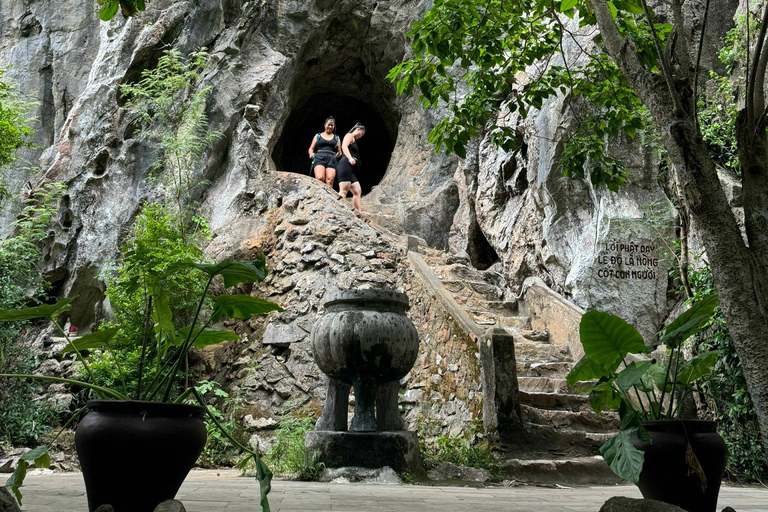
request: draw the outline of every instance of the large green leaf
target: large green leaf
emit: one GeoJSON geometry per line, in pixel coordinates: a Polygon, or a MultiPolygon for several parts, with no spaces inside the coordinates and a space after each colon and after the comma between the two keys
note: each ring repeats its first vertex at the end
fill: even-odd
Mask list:
{"type": "Polygon", "coordinates": [[[644,461],[644,453],[636,448],[632,443],[632,435],[635,429],[628,430],[623,430],[607,441],[601,446],[600,452],[606,462],[614,473],[621,478],[637,485],[644,461]]]}
{"type": "Polygon", "coordinates": [[[573,386],[578,382],[587,381],[609,376],[610,372],[590,359],[588,355],[584,355],[574,366],[565,378],[569,386],[573,386]]]}
{"type": "Polygon", "coordinates": [[[71,343],[64,347],[63,353],[100,348],[108,345],[109,341],[111,341],[119,330],[119,328],[111,328],[109,329],[100,330],[83,336],[71,342],[71,343]]]}
{"type": "Polygon", "coordinates": [[[180,268],[196,268],[203,271],[211,277],[222,275],[225,287],[230,287],[240,283],[251,282],[260,282],[266,277],[267,273],[263,252],[257,259],[251,262],[236,262],[228,259],[215,264],[207,264],[192,262],[182,262],[172,266],[171,269],[180,268]]]}
{"type": "Polygon", "coordinates": [[[646,349],[643,339],[636,329],[619,317],[601,311],[590,311],[583,315],[580,324],[580,339],[586,354],[596,363],[612,371],[616,370],[623,360],[627,353],[644,353],[646,349]]]}
{"type": "Polygon", "coordinates": [[[59,314],[72,309],[71,304],[76,297],[66,298],[52,305],[44,304],[39,306],[26,308],[15,310],[10,310],[0,311],[0,322],[5,322],[20,321],[41,318],[53,318],[59,314]]]}
{"type": "Polygon", "coordinates": [[[101,21],[110,21],[117,13],[119,8],[119,4],[118,0],[108,0],[99,11],[99,17],[101,21]]]}
{"type": "Polygon", "coordinates": [[[692,335],[700,331],[708,322],[718,305],[719,297],[714,293],[695,303],[686,311],[681,314],[673,321],[664,328],[660,343],[670,348],[675,348],[692,335]]]}
{"type": "Polygon", "coordinates": [[[46,468],[50,466],[50,457],[46,446],[38,446],[38,447],[27,452],[23,454],[19,459],[29,461],[34,461],[36,467],[41,468],[46,468]]]}
{"type": "Polygon", "coordinates": [[[589,392],[590,405],[594,411],[598,414],[607,409],[616,409],[621,402],[621,396],[612,385],[610,382],[601,382],[597,384],[584,389],[584,392],[589,392]]]}
{"type": "Polygon", "coordinates": [[[678,384],[688,385],[700,378],[710,373],[722,351],[716,350],[703,353],[696,356],[690,360],[686,361],[681,367],[676,379],[678,384]]]}
{"type": "MultiPolygon", "coordinates": [[[[237,340],[240,338],[238,334],[232,331],[207,327],[201,331],[200,327],[196,327],[191,337],[194,341],[193,345],[198,348],[216,344],[226,341],[237,340]]],[[[178,337],[181,339],[186,339],[190,329],[190,325],[181,329],[178,337]]]]}
{"type": "Polygon", "coordinates": [[[636,361],[631,363],[618,374],[616,378],[616,384],[622,391],[626,391],[630,389],[634,386],[642,386],[642,378],[646,375],[650,368],[656,362],[652,361],[636,361]]]}
{"type": "Polygon", "coordinates": [[[248,319],[255,315],[264,314],[273,311],[282,311],[282,308],[277,304],[260,298],[242,295],[223,295],[216,297],[214,304],[215,313],[212,318],[212,322],[218,321],[221,317],[226,316],[233,319],[248,319]]]}
{"type": "Polygon", "coordinates": [[[159,352],[159,357],[164,357],[168,347],[177,345],[176,334],[175,328],[173,324],[173,314],[169,302],[169,296],[160,289],[154,288],[152,296],[153,300],[152,305],[152,319],[154,323],[153,327],[159,352]]]}

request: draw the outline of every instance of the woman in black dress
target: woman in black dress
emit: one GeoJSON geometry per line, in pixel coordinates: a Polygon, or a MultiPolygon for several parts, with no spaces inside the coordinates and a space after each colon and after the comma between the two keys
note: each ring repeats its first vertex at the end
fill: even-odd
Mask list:
{"type": "Polygon", "coordinates": [[[356,211],[361,212],[361,188],[358,180],[354,173],[360,169],[359,150],[356,143],[365,133],[365,127],[358,122],[344,137],[342,144],[342,151],[343,155],[339,161],[336,168],[338,177],[339,187],[339,193],[341,198],[345,198],[350,190],[353,196],[353,205],[356,211]]]}
{"type": "Polygon", "coordinates": [[[309,156],[312,160],[312,169],[316,178],[317,179],[326,183],[329,187],[333,188],[334,181],[336,174],[337,158],[341,156],[340,146],[338,137],[335,133],[335,121],[333,117],[328,117],[325,121],[324,128],[324,132],[316,134],[308,150],[309,156]]]}

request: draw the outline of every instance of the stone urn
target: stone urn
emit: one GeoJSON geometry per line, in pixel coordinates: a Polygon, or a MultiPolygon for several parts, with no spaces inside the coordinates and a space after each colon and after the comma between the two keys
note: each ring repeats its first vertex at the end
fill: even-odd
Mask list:
{"type": "Polygon", "coordinates": [[[322,418],[318,423],[318,430],[346,431],[346,415],[349,387],[354,387],[355,411],[350,430],[356,432],[365,432],[402,429],[402,421],[397,406],[398,381],[409,372],[417,358],[419,345],[417,330],[406,314],[409,307],[408,297],[402,293],[392,291],[367,289],[340,291],[329,294],[324,305],[327,313],[315,323],[311,336],[315,360],[320,370],[329,376],[329,388],[322,418]]]}

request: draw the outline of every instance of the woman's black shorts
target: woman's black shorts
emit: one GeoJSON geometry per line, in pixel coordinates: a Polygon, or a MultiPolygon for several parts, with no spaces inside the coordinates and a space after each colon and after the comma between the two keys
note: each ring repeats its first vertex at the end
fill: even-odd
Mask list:
{"type": "Polygon", "coordinates": [[[334,154],[329,152],[322,151],[316,153],[313,160],[312,167],[319,165],[321,165],[327,168],[335,168],[338,162],[334,154]]]}
{"type": "Polygon", "coordinates": [[[354,183],[359,181],[354,172],[359,165],[352,166],[346,156],[342,156],[338,163],[336,169],[337,173],[336,178],[337,182],[349,182],[354,183]]]}

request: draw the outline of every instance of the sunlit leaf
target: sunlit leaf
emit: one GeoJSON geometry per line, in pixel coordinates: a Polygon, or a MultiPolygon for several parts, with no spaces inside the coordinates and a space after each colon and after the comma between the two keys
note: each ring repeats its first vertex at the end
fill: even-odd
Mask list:
{"type": "Polygon", "coordinates": [[[76,297],[62,299],[62,300],[53,305],[45,304],[39,306],[14,310],[10,310],[0,311],[0,322],[5,322],[18,321],[41,318],[52,318],[62,313],[72,309],[71,303],[75,300],[76,297]]]}
{"type": "Polygon", "coordinates": [[[259,298],[246,295],[223,295],[216,297],[213,310],[217,312],[212,317],[213,322],[218,321],[221,317],[226,316],[230,318],[243,320],[248,319],[255,315],[264,314],[273,311],[282,311],[282,309],[278,304],[259,298]]]}
{"type": "MultiPolygon", "coordinates": [[[[207,327],[201,331],[200,327],[196,327],[192,335],[191,339],[195,340],[193,345],[198,348],[202,348],[206,346],[213,345],[226,341],[237,340],[240,338],[238,334],[232,331],[207,327]]],[[[186,339],[190,330],[190,326],[182,328],[179,332],[179,339],[186,339]]]]}
{"type": "Polygon", "coordinates": [[[64,347],[63,351],[64,353],[78,351],[101,348],[105,347],[112,340],[119,330],[119,328],[111,328],[97,331],[83,336],[73,341],[64,347]]]}

